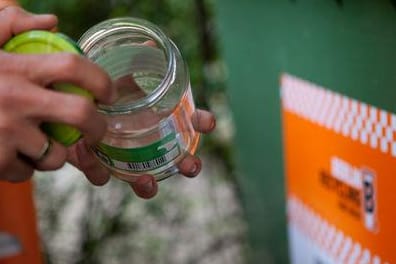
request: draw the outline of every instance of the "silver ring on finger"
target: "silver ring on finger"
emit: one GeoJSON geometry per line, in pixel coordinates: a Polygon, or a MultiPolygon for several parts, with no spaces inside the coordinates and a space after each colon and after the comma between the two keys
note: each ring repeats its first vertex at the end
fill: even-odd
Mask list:
{"type": "Polygon", "coordinates": [[[52,141],[49,139],[47,139],[47,140],[42,147],[39,153],[38,158],[35,159],[35,162],[39,162],[45,159],[48,155],[52,147],[52,141]]]}

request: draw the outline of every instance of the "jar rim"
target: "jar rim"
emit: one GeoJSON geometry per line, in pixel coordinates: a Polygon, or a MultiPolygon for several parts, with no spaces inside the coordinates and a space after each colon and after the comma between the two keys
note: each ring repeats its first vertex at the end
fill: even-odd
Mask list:
{"type": "Polygon", "coordinates": [[[130,103],[121,105],[108,105],[98,104],[98,111],[108,114],[127,114],[141,109],[148,108],[156,104],[166,93],[175,80],[176,72],[176,55],[174,49],[176,48],[173,43],[162,31],[158,26],[144,19],[131,17],[120,17],[105,20],[95,25],[89,29],[82,35],[78,41],[80,47],[84,54],[88,54],[90,50],[94,47],[96,43],[107,38],[120,31],[128,31],[141,33],[141,34],[151,38],[158,44],[160,44],[165,56],[167,68],[163,78],[156,88],[142,98],[130,103]]]}

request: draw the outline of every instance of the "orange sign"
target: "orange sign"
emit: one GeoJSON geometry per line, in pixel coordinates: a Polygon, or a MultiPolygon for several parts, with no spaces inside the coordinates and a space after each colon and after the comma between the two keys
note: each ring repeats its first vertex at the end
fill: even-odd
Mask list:
{"type": "Polygon", "coordinates": [[[39,239],[37,231],[35,210],[32,195],[32,181],[16,184],[14,184],[0,181],[0,264],[38,264],[42,263],[42,256],[41,256],[39,239]]]}
{"type": "Polygon", "coordinates": [[[291,258],[293,264],[328,263],[350,263],[385,264],[396,263],[396,211],[393,204],[396,200],[396,115],[350,98],[289,75],[285,74],[281,78],[281,86],[285,165],[287,192],[288,224],[291,258]]]}

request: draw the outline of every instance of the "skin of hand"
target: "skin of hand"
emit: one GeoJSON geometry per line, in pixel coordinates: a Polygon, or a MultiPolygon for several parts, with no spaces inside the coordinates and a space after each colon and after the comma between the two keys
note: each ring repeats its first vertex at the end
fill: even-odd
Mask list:
{"type": "MultiPolygon", "coordinates": [[[[83,97],[76,95],[57,92],[48,88],[53,84],[59,82],[63,83],[67,82],[83,87],[91,92],[99,102],[110,104],[115,97],[110,78],[103,70],[82,56],[66,53],[31,55],[12,54],[0,51],[0,175],[0,179],[15,182],[24,181],[32,176],[34,169],[45,170],[53,170],[62,166],[67,160],[68,152],[67,148],[57,142],[53,142],[50,152],[43,160],[38,161],[42,147],[47,143],[47,137],[40,129],[40,123],[45,122],[59,122],[69,124],[79,129],[84,135],[86,144],[93,144],[102,138],[106,130],[106,121],[97,111],[94,103],[83,97]]],[[[50,30],[57,25],[57,18],[52,15],[33,15],[18,7],[10,6],[0,10],[0,47],[14,35],[32,29],[50,30]]]]}
{"type": "MultiPolygon", "coordinates": [[[[93,155],[85,143],[84,140],[80,140],[76,145],[72,146],[69,150],[69,162],[86,173],[84,174],[92,184],[100,186],[106,184],[110,178],[110,172],[105,167],[101,166],[98,160],[93,155]]],[[[155,179],[152,175],[146,174],[147,175],[140,176],[137,181],[129,184],[137,196],[145,199],[149,199],[155,196],[158,191],[158,185],[155,179]]],[[[197,110],[192,117],[192,123],[196,131],[203,133],[210,133],[215,127],[215,119],[212,113],[202,110],[197,110]]],[[[180,173],[187,177],[194,177],[198,175],[201,169],[201,163],[200,159],[192,155],[188,155],[180,162],[178,168],[180,173]]]]}
{"type": "MultiPolygon", "coordinates": [[[[86,176],[90,182],[96,185],[103,185],[110,179],[109,171],[100,164],[89,150],[91,146],[102,138],[106,130],[106,121],[96,110],[95,104],[80,96],[62,93],[47,89],[55,82],[68,82],[82,87],[92,92],[99,103],[109,104],[116,98],[115,89],[112,89],[111,81],[105,72],[93,63],[80,56],[66,53],[35,55],[22,55],[0,52],[0,179],[12,182],[20,182],[28,179],[32,176],[35,169],[42,170],[52,170],[62,167],[65,162],[69,162],[81,170],[86,176]],[[47,142],[47,137],[39,128],[40,124],[47,121],[66,123],[76,127],[85,135],[76,145],[67,148],[57,142],[53,142],[50,152],[43,160],[37,160],[42,147],[47,142]]],[[[32,29],[50,30],[57,25],[57,18],[52,15],[37,15],[31,14],[19,7],[10,6],[0,10],[0,47],[14,35],[32,29]]],[[[158,187],[157,183],[152,175],[144,175],[130,186],[139,197],[147,199],[153,197],[157,193],[158,187]]],[[[215,117],[209,112],[197,109],[192,118],[192,122],[195,129],[200,132],[207,133],[215,129],[215,117]]],[[[187,156],[180,164],[179,169],[181,174],[190,177],[196,176],[202,167],[199,159],[193,156],[187,156]]]]}

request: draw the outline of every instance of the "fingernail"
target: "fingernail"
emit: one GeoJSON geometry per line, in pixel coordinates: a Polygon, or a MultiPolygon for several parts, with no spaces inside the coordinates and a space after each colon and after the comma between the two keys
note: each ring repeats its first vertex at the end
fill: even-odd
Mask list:
{"type": "Polygon", "coordinates": [[[217,119],[213,118],[210,125],[210,130],[213,130],[215,128],[216,124],[216,120],[217,119]]]}
{"type": "MultiPolygon", "coordinates": [[[[55,17],[53,15],[49,14],[33,14],[35,17],[44,18],[48,18],[55,17]]],[[[29,12],[29,14],[32,14],[32,13],[29,12]]]]}
{"type": "Polygon", "coordinates": [[[41,19],[50,20],[54,20],[54,23],[57,23],[57,17],[55,15],[51,14],[38,14],[40,15],[36,15],[41,19]]]}
{"type": "Polygon", "coordinates": [[[195,175],[199,172],[199,168],[198,164],[194,163],[190,169],[190,173],[191,175],[195,175]]]}

